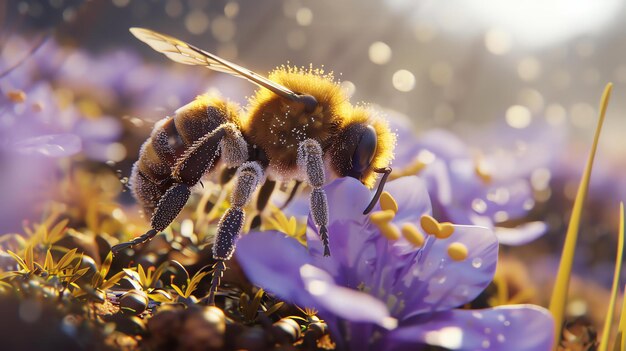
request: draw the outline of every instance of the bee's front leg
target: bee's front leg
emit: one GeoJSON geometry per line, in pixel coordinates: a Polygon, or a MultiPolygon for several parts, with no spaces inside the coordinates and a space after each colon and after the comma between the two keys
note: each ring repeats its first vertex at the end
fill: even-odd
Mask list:
{"type": "Polygon", "coordinates": [[[324,256],[330,256],[328,229],[327,228],[329,220],[328,207],[326,194],[322,188],[325,180],[325,175],[322,149],[319,143],[312,139],[307,139],[299,144],[298,153],[298,164],[300,168],[306,171],[307,179],[307,183],[312,187],[312,191],[310,195],[310,209],[314,222],[319,228],[320,237],[324,245],[324,256]]]}

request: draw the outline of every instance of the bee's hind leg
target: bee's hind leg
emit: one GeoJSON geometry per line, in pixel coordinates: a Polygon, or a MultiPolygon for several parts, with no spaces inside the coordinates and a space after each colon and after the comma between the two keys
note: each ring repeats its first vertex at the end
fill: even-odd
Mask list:
{"type": "Polygon", "coordinates": [[[243,163],[248,156],[246,143],[236,125],[232,123],[224,123],[214,130],[197,140],[176,162],[173,168],[172,179],[174,183],[159,200],[151,219],[151,229],[144,234],[130,241],[113,246],[111,251],[115,254],[120,251],[145,242],[151,239],[159,232],[165,229],[179,214],[189,198],[190,194],[190,188],[199,182],[201,178],[214,164],[216,159],[220,155],[227,165],[237,165],[243,163]]]}
{"type": "Polygon", "coordinates": [[[213,248],[213,258],[217,260],[214,266],[214,272],[211,287],[208,298],[208,304],[214,304],[214,296],[219,284],[219,281],[225,268],[224,262],[230,259],[235,249],[236,242],[243,227],[245,216],[243,207],[247,205],[256,189],[262,181],[264,172],[262,166],[256,161],[243,163],[238,169],[236,177],[236,182],[231,197],[231,207],[225,213],[220,220],[213,248]]]}
{"type": "Polygon", "coordinates": [[[166,228],[178,215],[188,200],[191,193],[188,185],[180,183],[176,183],[169,188],[160,200],[151,218],[151,229],[144,234],[130,241],[113,246],[111,250],[114,254],[120,251],[145,242],[153,238],[158,233],[166,228]]]}
{"type": "Polygon", "coordinates": [[[319,227],[319,234],[324,246],[324,256],[330,256],[329,239],[327,227],[329,220],[329,213],[326,194],[322,188],[325,180],[325,174],[322,148],[318,142],[312,139],[308,139],[299,143],[298,152],[298,164],[300,168],[306,171],[307,183],[311,186],[312,190],[310,196],[310,209],[315,225],[319,227]]]}

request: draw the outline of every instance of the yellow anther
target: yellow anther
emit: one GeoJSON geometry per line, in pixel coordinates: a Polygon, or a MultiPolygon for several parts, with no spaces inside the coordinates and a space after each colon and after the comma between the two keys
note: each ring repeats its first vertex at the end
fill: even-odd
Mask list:
{"type": "Polygon", "coordinates": [[[475,168],[475,172],[478,177],[483,181],[483,183],[487,184],[491,183],[492,179],[492,175],[489,172],[478,165],[475,168]]]}
{"type": "Polygon", "coordinates": [[[392,220],[395,216],[395,212],[391,210],[384,210],[382,211],[377,211],[370,214],[370,218],[371,222],[377,225],[387,223],[392,220]]]}
{"type": "Polygon", "coordinates": [[[448,247],[447,253],[450,258],[455,261],[461,261],[466,259],[468,255],[468,250],[466,246],[462,243],[458,242],[452,242],[448,247]]]}
{"type": "Polygon", "coordinates": [[[21,103],[25,101],[26,99],[26,94],[24,91],[20,90],[11,90],[6,93],[7,98],[11,101],[15,103],[21,103]]]}
{"type": "Polygon", "coordinates": [[[401,228],[402,234],[406,240],[416,247],[421,247],[424,242],[424,235],[420,232],[416,226],[411,223],[404,223],[401,228]]]}
{"type": "Polygon", "coordinates": [[[390,193],[386,191],[384,191],[381,195],[379,200],[380,204],[382,210],[390,210],[394,212],[395,213],[397,213],[398,209],[398,207],[397,203],[390,193]]]}
{"type": "Polygon", "coordinates": [[[375,224],[380,230],[381,234],[387,238],[388,240],[393,241],[398,240],[400,237],[400,231],[396,225],[392,223],[388,222],[385,222],[381,223],[375,223],[375,224]]]}
{"type": "Polygon", "coordinates": [[[440,225],[438,221],[431,216],[429,215],[423,215],[420,220],[420,223],[425,232],[432,235],[437,235],[440,231],[440,225]]]}
{"type": "Polygon", "coordinates": [[[454,232],[454,226],[449,222],[443,222],[445,223],[440,223],[439,232],[435,234],[438,239],[444,239],[450,237],[454,232]]]}

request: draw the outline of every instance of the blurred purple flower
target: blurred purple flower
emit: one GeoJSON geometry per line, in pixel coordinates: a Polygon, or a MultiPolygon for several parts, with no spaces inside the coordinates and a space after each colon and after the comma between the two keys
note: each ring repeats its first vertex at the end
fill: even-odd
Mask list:
{"type": "MultiPolygon", "coordinates": [[[[534,306],[509,306],[475,311],[453,309],[474,299],[490,282],[494,273],[497,259],[498,243],[490,229],[473,226],[456,226],[452,235],[444,240],[429,235],[421,248],[416,248],[403,238],[396,241],[388,241],[362,212],[371,197],[370,191],[354,179],[344,177],[325,187],[331,209],[329,225],[331,257],[323,257],[317,230],[310,219],[307,234],[308,251],[294,240],[278,232],[252,233],[244,236],[238,243],[237,258],[249,278],[256,284],[286,300],[304,307],[315,307],[328,324],[340,349],[359,350],[418,350],[425,345],[434,345],[457,350],[471,350],[485,348],[493,350],[547,350],[552,346],[553,322],[547,310],[534,306]],[[467,247],[467,257],[459,262],[448,255],[448,247],[453,241],[467,247]]],[[[430,213],[430,202],[423,181],[415,177],[404,177],[388,184],[387,189],[397,201],[399,209],[392,223],[399,226],[408,222],[417,226],[421,217],[430,213]]]]}
{"type": "Polygon", "coordinates": [[[429,131],[418,137],[413,133],[407,118],[391,111],[388,116],[391,124],[398,134],[398,145],[393,165],[395,169],[400,170],[421,164],[418,173],[427,183],[429,191],[433,196],[434,210],[438,217],[455,223],[479,225],[493,229],[500,243],[510,245],[521,245],[529,242],[544,234],[547,228],[544,222],[531,222],[523,223],[511,228],[500,225],[504,221],[522,219],[535,204],[531,179],[534,175],[537,183],[542,183],[546,188],[550,172],[545,168],[551,165],[555,153],[545,150],[556,150],[555,146],[563,138],[556,138],[553,129],[543,125],[527,128],[543,132],[534,133],[503,127],[492,130],[481,138],[493,144],[482,147],[489,152],[477,152],[452,133],[437,129],[429,131]]]}

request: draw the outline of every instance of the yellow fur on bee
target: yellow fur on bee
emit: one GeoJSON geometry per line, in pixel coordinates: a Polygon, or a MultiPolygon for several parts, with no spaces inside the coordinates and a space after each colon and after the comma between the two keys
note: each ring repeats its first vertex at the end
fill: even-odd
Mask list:
{"type": "Polygon", "coordinates": [[[208,94],[197,95],[193,101],[183,106],[176,110],[176,114],[180,115],[193,114],[206,114],[207,109],[210,105],[218,110],[226,117],[226,121],[234,123],[241,128],[242,124],[240,113],[241,107],[237,104],[233,102],[216,95],[208,94]]]}
{"type": "Polygon", "coordinates": [[[244,122],[243,132],[250,141],[265,151],[270,161],[270,165],[286,171],[296,168],[298,144],[308,138],[317,140],[324,150],[331,142],[333,138],[344,124],[344,117],[342,113],[349,104],[346,96],[331,74],[326,74],[320,70],[298,68],[286,66],[281,66],[268,75],[270,79],[298,93],[311,95],[317,100],[318,106],[313,113],[305,113],[303,104],[286,100],[267,89],[259,89],[250,100],[248,112],[244,122]]]}

